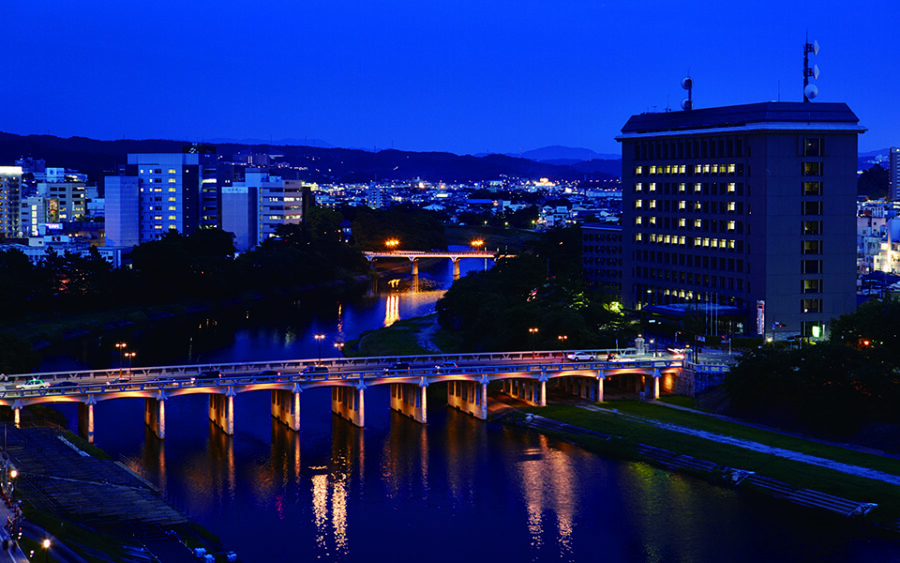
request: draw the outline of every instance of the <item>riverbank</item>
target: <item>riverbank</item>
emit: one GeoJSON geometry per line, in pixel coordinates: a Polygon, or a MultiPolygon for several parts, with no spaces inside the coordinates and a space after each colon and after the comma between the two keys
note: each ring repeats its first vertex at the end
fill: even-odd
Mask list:
{"type": "Polygon", "coordinates": [[[30,540],[40,542],[45,535],[52,535],[56,549],[69,548],[86,561],[194,561],[194,550],[201,549],[216,556],[218,561],[225,561],[230,555],[219,539],[167,503],[152,484],[126,465],[115,461],[71,433],[49,427],[7,425],[5,431],[6,451],[17,470],[15,497],[21,504],[26,524],[23,528],[23,546],[30,540]]]}
{"type": "Polygon", "coordinates": [[[646,462],[670,470],[691,474],[729,486],[738,485],[722,475],[759,476],[745,483],[742,488],[792,500],[802,498],[796,491],[815,491],[846,501],[847,515],[857,506],[864,521],[896,534],[900,510],[900,462],[897,458],[823,444],[776,432],[760,430],[733,422],[711,419],[705,412],[675,412],[663,405],[650,402],[623,400],[595,404],[555,405],[540,408],[528,407],[517,409],[517,414],[505,417],[511,423],[535,427],[594,452],[619,458],[646,462]],[[541,419],[554,421],[562,425],[540,424],[541,419]],[[780,487],[769,486],[776,481],[780,487]]]}

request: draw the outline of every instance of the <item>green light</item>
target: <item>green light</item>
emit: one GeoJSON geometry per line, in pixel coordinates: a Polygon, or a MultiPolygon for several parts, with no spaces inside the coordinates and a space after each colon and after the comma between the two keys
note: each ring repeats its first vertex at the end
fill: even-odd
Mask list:
{"type": "Polygon", "coordinates": [[[819,338],[821,335],[822,331],[822,327],[819,325],[813,325],[811,330],[813,338],[819,338]]]}

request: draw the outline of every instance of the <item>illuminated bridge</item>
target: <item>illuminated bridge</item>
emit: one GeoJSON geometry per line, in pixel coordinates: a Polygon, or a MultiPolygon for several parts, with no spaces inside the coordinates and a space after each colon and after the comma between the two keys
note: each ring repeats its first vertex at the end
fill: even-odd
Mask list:
{"type": "MultiPolygon", "coordinates": [[[[410,251],[392,250],[390,251],[368,251],[364,253],[367,259],[371,264],[375,259],[398,258],[408,259],[412,265],[412,275],[418,275],[418,260],[425,258],[441,258],[450,259],[453,263],[453,275],[456,279],[460,274],[459,261],[464,258],[494,259],[501,257],[491,252],[479,250],[459,251],[410,251]]],[[[502,255],[502,257],[512,257],[512,255],[502,255]]]]}
{"type": "MultiPolygon", "coordinates": [[[[661,386],[669,392],[684,371],[722,374],[728,366],[702,366],[671,357],[638,356],[629,348],[615,361],[565,361],[559,351],[356,358],[306,359],[241,363],[138,367],[127,370],[82,370],[13,375],[0,392],[0,405],[14,409],[15,423],[19,425],[21,408],[31,405],[61,402],[78,403],[79,432],[91,442],[94,434],[94,405],[102,401],[129,398],[144,398],[145,421],[161,439],[165,437],[165,401],[184,395],[208,394],[210,419],[226,433],[233,436],[235,417],[233,400],[236,394],[255,391],[271,392],[271,415],[295,431],[300,430],[300,396],[305,390],[326,387],[331,389],[332,411],[361,428],[365,423],[365,389],[380,385],[390,385],[390,408],[426,424],[427,388],[434,383],[447,385],[447,404],[483,420],[487,420],[487,384],[499,380],[502,392],[534,406],[546,406],[547,383],[591,401],[604,401],[604,382],[611,380],[620,388],[658,398],[661,386]],[[50,387],[23,386],[37,378],[50,387]]],[[[592,351],[596,358],[607,358],[610,350],[592,351]]]]}

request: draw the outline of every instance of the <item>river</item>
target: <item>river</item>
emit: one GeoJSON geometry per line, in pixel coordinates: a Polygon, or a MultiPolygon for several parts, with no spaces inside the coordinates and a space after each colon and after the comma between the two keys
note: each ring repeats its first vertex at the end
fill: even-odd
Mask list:
{"type": "MultiPolygon", "coordinates": [[[[179,396],[166,402],[167,438],[161,442],[144,426],[142,399],[104,401],[95,406],[95,443],[153,480],[174,503],[215,534],[245,562],[308,561],[534,561],[711,562],[808,561],[837,562],[900,561],[898,544],[867,534],[848,521],[758,495],[735,491],[638,463],[610,460],[529,430],[480,421],[444,406],[440,384],[429,389],[428,425],[422,425],[389,410],[389,389],[380,386],[366,390],[366,428],[357,428],[331,414],[328,389],[305,391],[301,399],[301,432],[293,433],[270,417],[268,392],[246,393],[235,396],[235,435],[229,438],[208,421],[206,395],[179,396]]],[[[335,355],[334,343],[355,338],[363,331],[431,312],[452,275],[449,263],[437,263],[423,270],[415,284],[406,276],[379,281],[377,286],[358,292],[316,292],[285,303],[269,303],[136,328],[113,335],[65,344],[48,351],[42,370],[73,366],[114,367],[122,359],[113,342],[126,341],[138,365],[297,358],[335,355]]],[[[59,408],[76,424],[76,409],[63,405],[59,408]]],[[[463,270],[486,267],[478,261],[463,261],[463,270]]]]}

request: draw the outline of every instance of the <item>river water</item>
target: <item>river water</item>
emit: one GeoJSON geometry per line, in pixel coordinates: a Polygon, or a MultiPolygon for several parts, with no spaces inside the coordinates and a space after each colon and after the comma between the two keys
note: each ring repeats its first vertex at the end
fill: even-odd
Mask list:
{"type": "MultiPolygon", "coordinates": [[[[242,393],[235,398],[235,435],[229,438],[208,421],[206,395],[181,396],[166,402],[167,438],[161,442],[144,426],[142,399],[103,401],[95,407],[95,443],[154,481],[174,503],[215,534],[245,562],[304,561],[393,562],[526,561],[701,562],[817,561],[828,562],[900,561],[900,545],[865,533],[848,521],[757,495],[742,493],[638,463],[606,459],[530,430],[479,421],[444,406],[441,385],[429,388],[428,425],[422,425],[389,410],[389,388],[377,387],[366,390],[366,426],[362,430],[331,414],[328,389],[305,391],[301,399],[301,432],[293,433],[270,417],[268,392],[242,393]]],[[[136,365],[298,358],[335,355],[332,343],[355,338],[363,331],[431,312],[450,280],[450,264],[440,263],[424,269],[415,284],[405,275],[358,292],[317,292],[289,302],[234,309],[63,345],[48,352],[42,369],[78,366],[109,367],[121,361],[113,342],[124,340],[136,354],[136,365]]],[[[60,408],[75,426],[76,409],[63,404],[60,408]]],[[[477,261],[462,262],[463,270],[486,267],[477,261]]]]}

